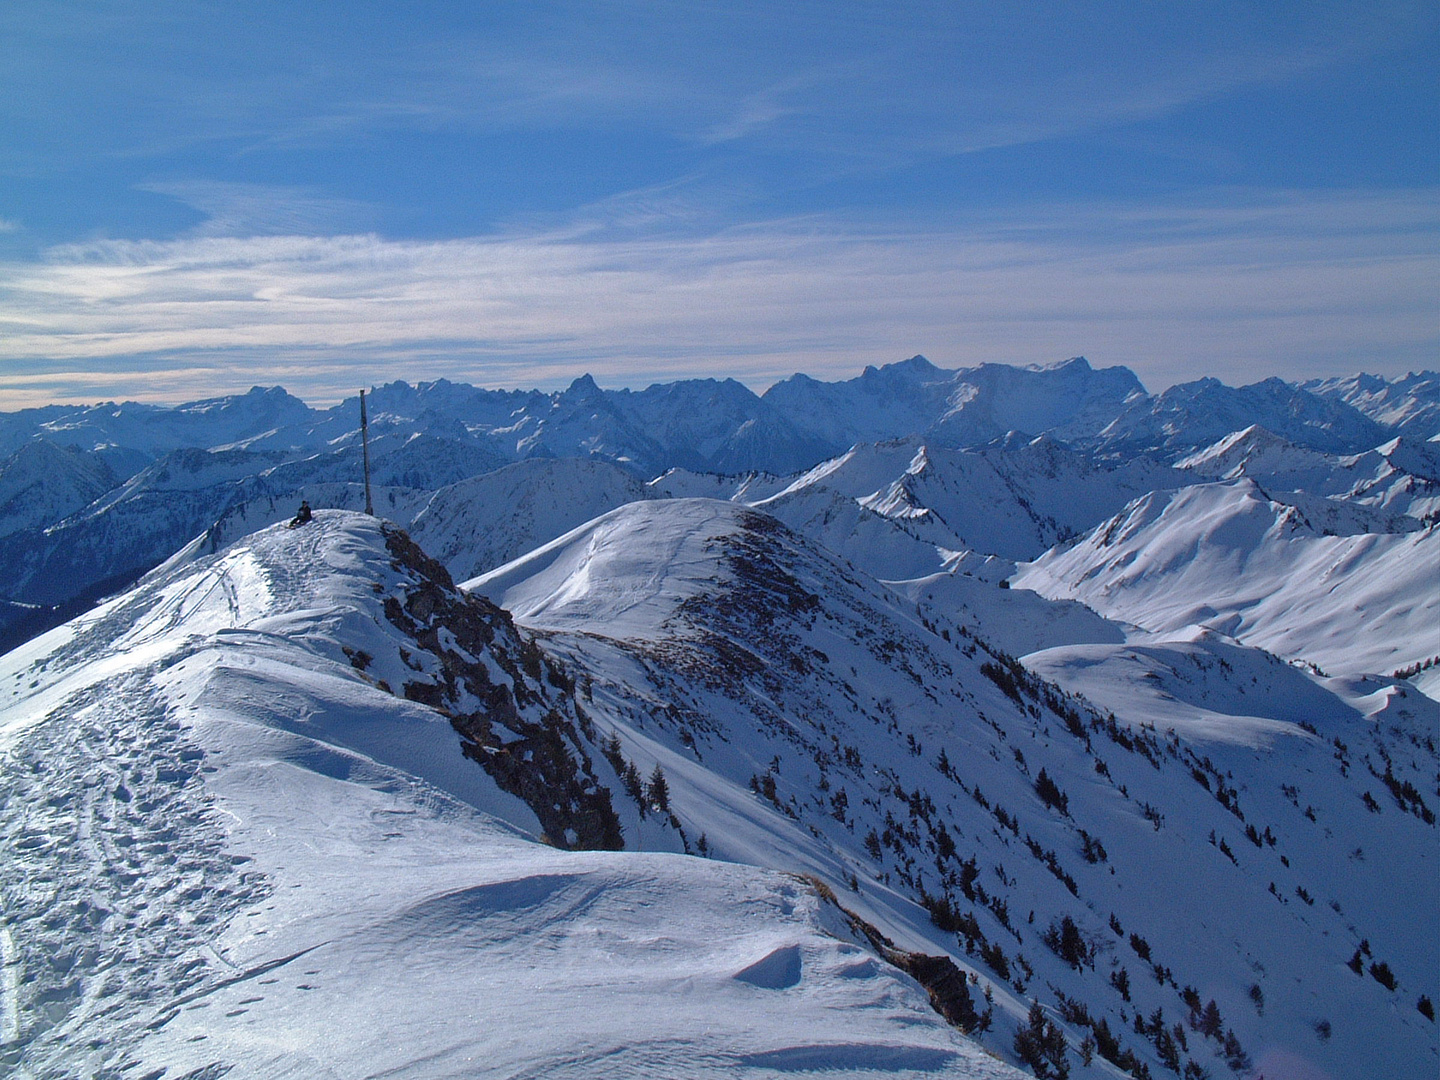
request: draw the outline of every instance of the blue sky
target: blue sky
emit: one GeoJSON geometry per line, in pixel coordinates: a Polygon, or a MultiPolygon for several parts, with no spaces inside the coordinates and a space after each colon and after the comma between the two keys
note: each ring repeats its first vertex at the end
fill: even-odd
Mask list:
{"type": "Polygon", "coordinates": [[[0,409],[54,400],[185,399],[276,382],[318,404],[377,381],[446,377],[494,386],[559,386],[586,370],[611,387],[693,376],[736,376],[758,389],[796,370],[835,379],[921,351],[939,365],[1052,362],[1073,355],[1132,367],[1152,389],[1208,374],[1230,381],[1434,367],[1439,326],[1440,10],[1432,3],[368,3],[26,2],[0,16],[0,409]]]}

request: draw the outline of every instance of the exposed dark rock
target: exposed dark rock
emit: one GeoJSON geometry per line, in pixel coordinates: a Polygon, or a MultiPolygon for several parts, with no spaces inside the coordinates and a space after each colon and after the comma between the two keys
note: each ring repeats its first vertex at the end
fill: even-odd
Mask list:
{"type": "Polygon", "coordinates": [[[587,724],[573,697],[574,679],[541,654],[537,646],[517,629],[508,613],[486,600],[457,590],[444,566],[426,555],[403,530],[387,524],[383,529],[394,568],[415,582],[401,597],[389,596],[383,605],[386,617],[436,663],[411,662],[425,676],[405,682],[402,695],[446,714],[462,739],[463,752],[484,767],[502,789],[522,799],[538,817],[546,839],[559,848],[622,849],[623,835],[607,789],[597,777],[581,731],[587,724]],[[484,660],[493,661],[510,680],[510,687],[492,680],[484,660]]]}

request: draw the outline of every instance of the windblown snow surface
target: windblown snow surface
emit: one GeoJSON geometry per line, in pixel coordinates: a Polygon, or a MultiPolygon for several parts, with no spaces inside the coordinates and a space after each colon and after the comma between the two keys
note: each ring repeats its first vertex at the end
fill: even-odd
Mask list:
{"type": "Polygon", "coordinates": [[[131,591],[0,660],[0,821],[6,855],[0,863],[0,1071],[23,1077],[320,1077],[941,1075],[1000,1078],[1016,1074],[944,1023],[916,982],[876,957],[865,937],[806,880],[764,869],[662,852],[566,851],[539,843],[537,814],[471,759],[523,745],[499,724],[468,756],[447,713],[397,694],[442,695],[453,714],[483,668],[512,728],[576,714],[561,672],[541,662],[503,614],[451,592],[373,519],[329,510],[303,529],[270,528],[213,557],[175,559],[131,591]],[[439,609],[468,612],[491,638],[484,648],[429,620],[439,609]]]}
{"type": "Polygon", "coordinates": [[[1252,479],[1241,479],[1146,495],[1072,545],[1056,547],[1020,570],[1011,583],[1049,597],[1080,600],[1101,614],[1162,635],[1200,624],[1292,659],[1308,661],[1338,675],[1389,672],[1440,653],[1440,529],[1381,534],[1325,535],[1299,508],[1274,501],[1252,479]]]}
{"type": "Polygon", "coordinates": [[[1033,998],[1063,1033],[1062,1062],[1071,1075],[1328,1077],[1421,1076],[1437,1066],[1435,1027],[1416,1007],[1440,966],[1430,915],[1440,903],[1434,814],[1436,704],[1398,679],[1326,679],[1211,631],[1130,646],[1124,630],[1076,607],[963,577],[881,586],[757,509],[698,498],[629,504],[465,585],[503,605],[584,680],[586,711],[615,737],[610,754],[669,777],[671,821],[686,848],[756,865],[804,869],[833,884],[843,901],[907,950],[948,953],[975,978],[976,1037],[1012,1061],[1033,998]],[[972,627],[995,627],[1016,645],[1043,649],[1023,658],[1046,682],[979,635],[972,627]],[[1089,644],[1059,644],[1070,632],[1089,644]]]}

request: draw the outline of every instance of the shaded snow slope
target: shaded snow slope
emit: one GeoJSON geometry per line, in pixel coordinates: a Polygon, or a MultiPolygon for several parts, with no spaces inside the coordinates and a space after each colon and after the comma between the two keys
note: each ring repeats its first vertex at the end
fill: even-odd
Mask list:
{"type": "Polygon", "coordinates": [[[1050,432],[1060,439],[1086,441],[1129,403],[1145,397],[1145,390],[1133,372],[1123,366],[1094,370],[1082,356],[1057,363],[1022,367],[1000,364],[986,364],[959,372],[944,415],[934,423],[928,434],[944,446],[974,446],[1015,431],[1035,436],[1050,432]]]}
{"type": "Polygon", "coordinates": [[[25,529],[41,528],[80,510],[114,486],[116,478],[100,456],[60,446],[44,439],[36,439],[24,445],[0,464],[0,537],[25,529]]]}
{"type": "MultiPolygon", "coordinates": [[[[1114,1076],[1104,1058],[1161,1077],[1194,1065],[1217,1077],[1228,1072],[1356,1077],[1422,1073],[1436,1064],[1435,1028],[1415,1007],[1420,994],[1435,996],[1436,945],[1424,915],[1438,902],[1433,796],[1435,704],[1392,681],[1342,692],[1240,644],[1152,647],[1150,665],[1125,672],[1169,695],[1199,679],[1189,712],[1155,713],[1143,693],[1093,709],[1033,675],[944,611],[901,599],[766,514],[724,501],[672,500],[628,504],[465,586],[506,605],[580,681],[582,699],[613,765],[645,776],[663,768],[669,811],[644,810],[646,822],[667,815],[689,849],[752,864],[808,869],[903,948],[948,954],[977,980],[971,1003],[979,1039],[1010,1061],[1032,998],[1054,1011],[1072,1076],[1114,1076]],[[1087,1036],[1105,1048],[1087,1069],[1080,1058],[1087,1036]]],[[[1014,638],[1044,633],[1042,600],[1015,597],[1014,638]]],[[[1112,627],[1094,620],[1087,627],[1113,644],[1071,647],[1069,668],[1084,668],[1088,648],[1123,658],[1112,627]]]]}
{"type": "Polygon", "coordinates": [[[457,579],[468,578],[500,565],[613,508],[646,496],[646,488],[633,474],[607,461],[572,458],[528,460],[439,489],[412,521],[408,530],[427,552],[440,560],[457,579]]]}
{"type": "MultiPolygon", "coordinates": [[[[808,884],[778,873],[669,855],[563,851],[535,843],[566,769],[581,782],[575,827],[605,817],[589,768],[584,723],[563,671],[534,651],[502,612],[452,591],[442,570],[399,534],[359,515],[322,511],[312,526],[268,529],[215,556],[177,559],[126,594],[0,660],[0,890],[5,979],[0,985],[0,1063],[21,1075],[249,1077],[782,1075],[837,1067],[859,1076],[927,1074],[996,1078],[1015,1075],[945,1025],[914,982],[874,956],[867,940],[808,884]],[[538,767],[544,796],[525,784],[538,767]]],[[[603,758],[592,775],[620,785],[603,758]]]]}
{"type": "Polygon", "coordinates": [[[903,362],[868,368],[857,378],[829,384],[798,374],[767,389],[764,398],[817,436],[851,443],[922,434],[937,446],[975,447],[1014,430],[1036,435],[1052,430],[1061,438],[1091,436],[1105,426],[1133,397],[1145,398],[1143,387],[1127,368],[1092,369],[1083,358],[1025,368],[993,363],[955,371],[939,369],[920,355],[903,362]]]}
{"type": "Polygon", "coordinates": [[[835,449],[858,442],[884,440],[925,430],[945,409],[956,373],[938,368],[919,354],[907,360],[878,367],[867,366],[859,377],[848,381],[825,382],[800,373],[768,387],[762,399],[784,413],[813,436],[840,444],[835,449]]]}
{"type": "Polygon", "coordinates": [[[33,410],[38,432],[58,443],[88,449],[112,446],[141,452],[151,459],[183,447],[205,448],[236,444],[304,423],[313,413],[305,404],[279,387],[255,387],[245,394],[237,394],[170,407],[134,402],[110,402],[89,406],[58,406],[45,410],[33,410]]]}
{"type": "Polygon", "coordinates": [[[1117,453],[1156,452],[1175,458],[1213,443],[1228,434],[1256,424],[1301,446],[1332,453],[1355,453],[1376,445],[1386,438],[1388,430],[1343,400],[1320,396],[1275,377],[1242,387],[1228,387],[1212,377],[1175,385],[1153,397],[1134,397],[1098,435],[1095,444],[1117,453]]]}
{"type": "Polygon", "coordinates": [[[1071,546],[1057,548],[1020,570],[1012,583],[1053,598],[1079,599],[1100,613],[1161,634],[1201,623],[1285,657],[1311,661],[1334,673],[1386,673],[1440,652],[1440,534],[1435,528],[1401,535],[1324,536],[1295,508],[1271,501],[1252,480],[1193,486],[1172,494],[1146,496],[1071,546]]]}
{"type": "Polygon", "coordinates": [[[1060,645],[1124,642],[1125,630],[1077,601],[1051,601],[1027,589],[1000,587],[999,583],[961,570],[968,560],[962,560],[955,570],[908,580],[886,582],[895,592],[916,604],[920,612],[934,621],[947,618],[990,641],[1008,653],[1017,656],[1060,645]]]}
{"type": "MultiPolygon", "coordinates": [[[[1355,719],[1356,707],[1306,672],[1260,650],[1244,647],[1211,631],[1199,631],[1182,638],[1145,642],[1066,645],[1035,651],[1022,658],[1027,668],[1117,715],[1146,717],[1158,730],[1172,730],[1197,743],[1225,743],[1266,747],[1282,736],[1303,737],[1301,725],[1327,726],[1355,719]]],[[[1423,701],[1416,706],[1429,713],[1423,701]]]]}

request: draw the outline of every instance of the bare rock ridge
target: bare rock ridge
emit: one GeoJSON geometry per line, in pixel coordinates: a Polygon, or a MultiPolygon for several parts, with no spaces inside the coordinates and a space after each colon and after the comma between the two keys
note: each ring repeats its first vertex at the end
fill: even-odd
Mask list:
{"type": "MultiPolygon", "coordinates": [[[[548,842],[567,848],[618,850],[624,847],[619,819],[612,806],[610,792],[598,779],[581,730],[593,741],[596,733],[574,697],[575,681],[516,630],[510,615],[482,598],[457,591],[443,565],[425,555],[403,530],[387,525],[382,530],[394,567],[409,582],[402,596],[385,597],[384,616],[416,646],[403,661],[420,669],[416,654],[425,654],[439,664],[434,674],[406,680],[400,689],[405,697],[444,712],[461,737],[463,753],[480,764],[502,789],[522,799],[538,817],[548,842]],[[499,665],[506,681],[493,682],[482,656],[499,665]]],[[[359,653],[351,661],[363,666],[359,653]]]]}

